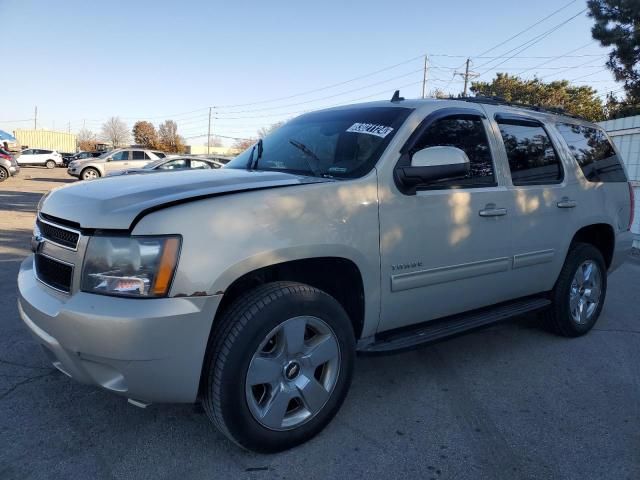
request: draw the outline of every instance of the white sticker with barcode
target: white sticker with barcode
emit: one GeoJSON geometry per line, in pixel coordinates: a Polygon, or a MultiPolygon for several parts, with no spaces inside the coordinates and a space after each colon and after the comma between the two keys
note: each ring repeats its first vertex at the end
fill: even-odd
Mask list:
{"type": "Polygon", "coordinates": [[[382,138],[384,138],[393,131],[392,127],[381,125],[366,123],[355,123],[345,131],[347,132],[360,133],[372,135],[382,138]]]}

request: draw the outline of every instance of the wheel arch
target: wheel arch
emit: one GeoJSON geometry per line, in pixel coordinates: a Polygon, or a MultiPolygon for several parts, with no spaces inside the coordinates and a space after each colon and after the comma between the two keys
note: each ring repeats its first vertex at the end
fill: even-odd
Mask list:
{"type": "Polygon", "coordinates": [[[592,245],[600,251],[604,258],[607,269],[611,266],[615,247],[615,232],[613,227],[607,223],[593,223],[583,226],[577,230],[572,239],[570,245],[577,243],[587,243],[592,245]]]}

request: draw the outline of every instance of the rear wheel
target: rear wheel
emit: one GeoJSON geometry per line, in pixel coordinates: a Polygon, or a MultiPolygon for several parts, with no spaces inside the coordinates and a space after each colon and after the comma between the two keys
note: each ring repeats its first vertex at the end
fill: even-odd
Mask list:
{"type": "Polygon", "coordinates": [[[54,160],[47,160],[45,163],[46,168],[48,169],[52,169],[56,167],[56,164],[54,160]]]}
{"type": "Polygon", "coordinates": [[[1,166],[0,167],[0,182],[2,182],[8,178],[9,177],[9,173],[7,169],[1,166]]]}
{"type": "Polygon", "coordinates": [[[552,307],[547,314],[547,321],[551,328],[557,333],[564,336],[573,337],[584,335],[594,326],[601,312],[605,298],[607,286],[607,274],[605,261],[600,251],[592,245],[583,243],[576,243],[571,247],[552,293],[552,307]]]}
{"type": "Polygon", "coordinates": [[[94,168],[90,167],[85,169],[81,172],[81,179],[84,180],[91,180],[96,179],[100,177],[100,174],[98,170],[94,168]]]}
{"type": "Polygon", "coordinates": [[[244,448],[261,452],[275,452],[287,449],[306,441],[321,431],[338,411],[347,393],[351,381],[355,352],[355,340],[350,320],[338,302],[326,293],[304,284],[288,282],[276,282],[261,286],[235,301],[223,315],[210,340],[203,382],[203,405],[209,417],[222,433],[244,448]]]}

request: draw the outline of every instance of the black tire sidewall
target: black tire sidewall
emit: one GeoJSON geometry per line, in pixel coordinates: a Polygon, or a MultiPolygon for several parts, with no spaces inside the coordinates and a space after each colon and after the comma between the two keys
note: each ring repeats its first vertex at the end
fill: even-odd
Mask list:
{"type": "Polygon", "coordinates": [[[605,301],[607,289],[607,268],[603,257],[599,250],[590,244],[579,243],[572,246],[553,292],[554,299],[553,315],[557,330],[565,336],[578,336],[583,335],[593,328],[599,317],[605,301]],[[571,284],[578,267],[587,260],[595,261],[600,270],[601,280],[601,293],[599,302],[595,312],[587,322],[580,324],[575,321],[571,314],[569,301],[571,284]]]}
{"type": "Polygon", "coordinates": [[[2,182],[8,179],[9,177],[9,173],[7,169],[2,166],[0,166],[0,172],[4,173],[4,175],[0,175],[0,182],[2,182]]]}
{"type": "Polygon", "coordinates": [[[297,292],[286,295],[268,304],[251,319],[226,354],[220,387],[220,407],[224,422],[237,443],[254,451],[274,452],[289,448],[304,442],[320,432],[335,415],[343,402],[350,385],[355,357],[355,341],[350,321],[343,309],[332,297],[320,291],[314,289],[303,292],[297,292]],[[248,407],[245,394],[245,379],[251,358],[268,333],[281,323],[296,316],[314,316],[320,318],[331,327],[339,343],[341,359],[339,376],[329,399],[324,407],[315,417],[293,430],[275,431],[266,428],[255,420],[248,407]]]}

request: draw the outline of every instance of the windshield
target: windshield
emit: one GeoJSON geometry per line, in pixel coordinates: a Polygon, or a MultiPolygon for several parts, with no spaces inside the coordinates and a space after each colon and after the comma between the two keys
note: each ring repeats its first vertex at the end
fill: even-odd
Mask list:
{"type": "Polygon", "coordinates": [[[166,161],[166,159],[162,158],[161,158],[145,165],[143,168],[146,169],[152,169],[166,161]]]}
{"type": "MultiPolygon", "coordinates": [[[[287,171],[304,175],[327,176],[343,178],[356,178],[364,175],[372,169],[399,128],[413,109],[397,107],[374,107],[372,108],[353,108],[316,112],[301,116],[287,123],[263,139],[262,155],[257,159],[259,153],[257,147],[253,154],[253,163],[257,163],[257,170],[268,170],[287,171]]],[[[246,169],[254,146],[252,146],[226,165],[225,168],[246,169]]]]}

